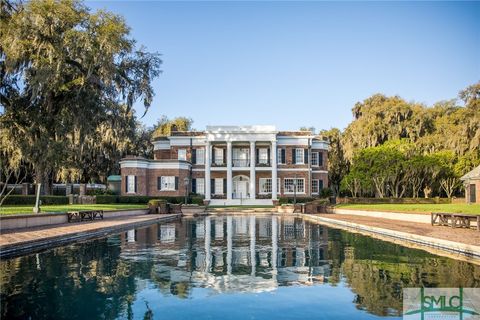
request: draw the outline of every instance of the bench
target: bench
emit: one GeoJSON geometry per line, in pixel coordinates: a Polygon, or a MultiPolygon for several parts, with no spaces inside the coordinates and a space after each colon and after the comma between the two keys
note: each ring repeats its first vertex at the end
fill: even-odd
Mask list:
{"type": "Polygon", "coordinates": [[[91,220],[92,221],[96,219],[103,219],[103,210],[87,210],[83,211],[73,211],[67,212],[68,222],[77,221],[91,220]]]}
{"type": "Polygon", "coordinates": [[[480,231],[480,215],[464,214],[441,213],[435,212],[431,212],[431,225],[449,226],[453,228],[459,227],[462,228],[471,228],[471,221],[476,222],[476,227],[477,231],[480,231]]]}

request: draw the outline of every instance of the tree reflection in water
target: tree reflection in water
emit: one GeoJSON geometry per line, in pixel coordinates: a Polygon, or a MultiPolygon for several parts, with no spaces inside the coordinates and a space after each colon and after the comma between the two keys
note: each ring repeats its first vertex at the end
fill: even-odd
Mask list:
{"type": "MultiPolygon", "coordinates": [[[[133,305],[142,290],[155,289],[160,296],[174,296],[181,299],[192,298],[193,288],[207,288],[212,295],[227,293],[258,293],[274,291],[279,287],[294,286],[309,286],[326,284],[332,286],[347,285],[355,295],[354,302],[358,308],[379,316],[400,315],[402,306],[402,288],[407,287],[480,287],[480,266],[437,256],[424,252],[307,222],[299,218],[270,216],[239,216],[235,215],[189,219],[132,230],[105,238],[62,247],[36,254],[0,261],[1,319],[25,318],[40,319],[96,319],[133,318],[135,314],[133,305]]],[[[146,319],[154,319],[154,312],[145,300],[142,317],[146,319]]]]}

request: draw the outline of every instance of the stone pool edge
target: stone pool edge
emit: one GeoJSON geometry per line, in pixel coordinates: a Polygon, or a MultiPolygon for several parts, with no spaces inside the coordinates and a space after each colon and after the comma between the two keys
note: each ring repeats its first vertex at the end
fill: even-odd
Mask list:
{"type": "Polygon", "coordinates": [[[95,230],[90,230],[77,233],[73,233],[50,237],[39,240],[35,240],[26,242],[5,245],[0,247],[0,259],[10,258],[34,252],[58,247],[64,245],[104,237],[117,232],[121,232],[133,228],[137,228],[150,225],[154,223],[174,221],[182,216],[179,214],[168,214],[170,215],[159,216],[155,216],[155,218],[139,221],[135,221],[113,226],[99,228],[95,230]]]}
{"type": "Polygon", "coordinates": [[[480,246],[471,245],[462,243],[425,236],[383,228],[375,227],[357,223],[344,221],[311,214],[302,214],[302,217],[331,226],[335,228],[341,228],[350,231],[363,233],[372,236],[378,235],[383,240],[395,242],[396,239],[406,243],[415,245],[416,248],[426,250],[431,249],[435,250],[434,254],[438,254],[445,253],[446,256],[456,258],[460,258],[469,262],[480,264],[480,246]]]}

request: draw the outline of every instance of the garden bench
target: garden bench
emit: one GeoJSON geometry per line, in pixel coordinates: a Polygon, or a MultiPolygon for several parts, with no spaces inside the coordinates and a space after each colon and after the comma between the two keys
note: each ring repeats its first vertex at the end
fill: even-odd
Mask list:
{"type": "Polygon", "coordinates": [[[96,219],[103,219],[103,210],[86,210],[82,211],[73,211],[67,212],[68,222],[77,221],[91,220],[92,221],[96,219]]]}
{"type": "Polygon", "coordinates": [[[462,228],[471,228],[471,221],[476,222],[476,227],[477,231],[480,231],[480,215],[464,214],[441,213],[435,212],[431,212],[431,225],[449,226],[453,228],[459,227],[462,228]]]}

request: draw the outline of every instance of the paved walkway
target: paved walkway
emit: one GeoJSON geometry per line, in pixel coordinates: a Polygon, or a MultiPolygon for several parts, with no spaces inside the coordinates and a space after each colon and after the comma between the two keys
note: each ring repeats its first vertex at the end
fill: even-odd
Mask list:
{"type": "Polygon", "coordinates": [[[449,227],[441,226],[432,226],[428,224],[415,222],[394,220],[382,218],[343,214],[324,214],[317,216],[322,216],[326,218],[344,221],[366,225],[368,226],[381,228],[410,233],[412,234],[446,240],[472,245],[480,246],[480,232],[473,229],[465,229],[457,228],[453,229],[449,227]]]}
{"type": "Polygon", "coordinates": [[[86,238],[94,236],[99,236],[105,233],[130,226],[142,225],[152,223],[156,221],[169,220],[178,216],[174,214],[167,215],[141,215],[121,217],[89,222],[82,222],[70,223],[53,226],[38,227],[34,228],[11,230],[3,231],[0,235],[0,254],[2,255],[8,252],[14,252],[17,248],[19,251],[40,246],[44,246],[49,243],[53,246],[61,241],[70,241],[76,239],[86,238]]]}

